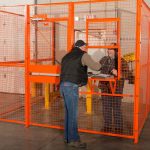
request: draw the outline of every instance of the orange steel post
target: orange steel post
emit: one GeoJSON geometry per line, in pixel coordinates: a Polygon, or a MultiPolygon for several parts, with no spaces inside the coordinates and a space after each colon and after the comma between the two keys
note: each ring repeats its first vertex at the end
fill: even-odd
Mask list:
{"type": "Polygon", "coordinates": [[[86,37],[87,49],[88,52],[88,33],[89,35],[88,31],[88,27],[89,23],[87,18],[86,21],[86,37]]]}
{"type": "Polygon", "coordinates": [[[25,123],[26,127],[29,127],[30,121],[30,87],[29,72],[30,55],[30,9],[29,5],[26,5],[25,10],[26,10],[25,13],[26,11],[25,20],[25,123]]]}
{"type": "Polygon", "coordinates": [[[147,86],[146,91],[147,89],[146,94],[146,117],[148,117],[149,112],[149,108],[150,96],[149,98],[150,94],[149,93],[150,87],[149,82],[150,84],[150,65],[149,67],[150,63],[150,24],[149,22],[149,26],[148,30],[149,34],[148,43],[148,55],[147,68],[147,86]]]}
{"type": "MultiPolygon", "coordinates": [[[[150,89],[150,80],[149,78],[148,84],[149,86],[147,92],[148,90],[149,95],[148,96],[149,101],[148,104],[148,112],[150,112],[150,92],[149,94],[150,89]]],[[[149,71],[148,75],[150,79],[150,51],[149,53],[149,59],[148,63],[149,71]]],[[[149,52],[150,50],[150,37],[149,39],[149,52]]],[[[149,28],[150,30],[150,22],[149,24],[149,28]]],[[[149,32],[150,32],[150,31],[149,31],[149,32]]]]}
{"type": "Polygon", "coordinates": [[[121,55],[120,42],[120,18],[118,22],[117,20],[117,39],[118,53],[118,81],[120,79],[121,73],[121,55]]]}
{"type": "Polygon", "coordinates": [[[55,63],[55,22],[52,22],[52,32],[51,36],[52,42],[52,65],[56,64],[55,63]]]}
{"type": "MultiPolygon", "coordinates": [[[[89,95],[87,92],[86,97],[86,106],[87,114],[92,114],[92,96],[91,92],[93,91],[92,86],[92,80],[88,80],[87,91],[88,93],[89,91],[89,95]]],[[[87,18],[86,20],[86,43],[88,44],[88,35],[89,35],[88,31],[89,23],[87,18]]],[[[88,53],[88,45],[87,46],[87,50],[86,50],[88,53]]]]}
{"type": "MultiPolygon", "coordinates": [[[[52,65],[55,65],[55,22],[52,22],[52,65]]],[[[55,85],[53,85],[52,88],[52,92],[56,91],[55,90],[55,85]]]]}
{"type": "Polygon", "coordinates": [[[68,46],[67,47],[68,53],[70,51],[72,46],[74,42],[74,3],[70,2],[69,5],[69,14],[68,18],[69,16],[68,21],[68,31],[67,44],[68,46]]]}
{"type": "Polygon", "coordinates": [[[140,41],[141,25],[141,8],[142,0],[137,0],[137,8],[136,23],[136,51],[135,49],[136,54],[135,63],[136,61],[135,68],[135,86],[134,90],[135,94],[134,105],[134,132],[133,131],[134,135],[134,143],[138,143],[139,129],[139,122],[138,124],[139,118],[138,120],[139,114],[138,116],[139,110],[139,99],[140,89],[139,91],[140,83],[140,41]]]}

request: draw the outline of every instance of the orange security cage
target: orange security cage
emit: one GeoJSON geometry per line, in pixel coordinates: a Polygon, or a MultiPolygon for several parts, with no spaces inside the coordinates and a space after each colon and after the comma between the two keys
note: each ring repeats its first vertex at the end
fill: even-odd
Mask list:
{"type": "Polygon", "coordinates": [[[53,128],[63,129],[63,122],[64,116],[63,101],[59,93],[59,83],[60,63],[61,59],[71,48],[75,40],[82,39],[88,43],[88,53],[98,61],[105,55],[108,48],[118,48],[118,74],[117,78],[89,78],[89,85],[80,89],[79,112],[79,131],[84,132],[134,139],[135,144],[137,142],[150,110],[150,55],[149,51],[150,47],[150,9],[144,1],[140,0],[92,0],[90,1],[66,2],[45,4],[29,5],[6,6],[0,7],[0,66],[0,79],[1,83],[0,90],[0,120],[6,122],[12,122],[26,125],[27,128],[31,125],[53,128]],[[101,95],[116,97],[122,97],[123,129],[123,133],[106,132],[101,131],[104,122],[103,117],[101,95]],[[121,78],[121,57],[128,63],[129,69],[128,75],[130,79],[126,77],[123,93],[115,94],[116,86],[116,81],[121,78]],[[99,81],[106,81],[110,83],[112,93],[102,93],[97,87],[99,81]],[[113,47],[111,43],[117,43],[113,47]]]}

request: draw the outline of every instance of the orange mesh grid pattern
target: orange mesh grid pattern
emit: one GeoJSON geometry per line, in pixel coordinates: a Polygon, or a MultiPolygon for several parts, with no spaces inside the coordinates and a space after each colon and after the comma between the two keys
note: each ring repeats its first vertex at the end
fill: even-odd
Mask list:
{"type": "MultiPolygon", "coordinates": [[[[31,51],[30,55],[31,63],[37,65],[35,64],[42,65],[53,65],[60,64],[61,59],[67,51],[67,39],[68,23],[67,19],[63,21],[62,22],[61,18],[68,17],[68,6],[66,5],[63,5],[59,6],[45,6],[44,9],[40,6],[35,7],[36,11],[37,14],[44,13],[48,14],[47,18],[54,18],[50,20],[41,21],[41,20],[37,21],[33,19],[31,19],[31,31],[32,31],[30,35],[31,41],[35,41],[31,44],[31,51]]],[[[59,126],[63,127],[63,103],[62,99],[59,94],[54,95],[56,94],[54,93],[58,93],[58,85],[49,84],[45,83],[31,83],[31,91],[30,89],[31,97],[30,101],[31,113],[31,124],[44,126],[45,125],[53,127],[57,127],[60,128],[59,126]]],[[[32,12],[30,15],[31,15],[32,18],[32,12]]]]}
{"type": "MultiPolygon", "coordinates": [[[[131,53],[135,53],[136,38],[136,32],[135,28],[136,22],[136,12],[135,8],[136,4],[136,1],[128,1],[124,2],[119,2],[115,3],[113,2],[105,3],[88,4],[79,6],[75,6],[75,14],[79,17],[79,21],[75,21],[75,29],[79,32],[77,36],[80,37],[85,38],[84,32],[86,27],[85,22],[85,18],[89,19],[88,28],[88,33],[86,32],[88,39],[88,52],[95,58],[99,61],[102,57],[107,55],[107,48],[113,43],[120,42],[121,52],[121,58],[125,59],[125,56],[131,53]],[[110,18],[120,18],[120,22],[121,26],[119,30],[121,36],[118,41],[117,36],[117,23],[113,19],[107,22],[104,22],[110,18]],[[99,18],[104,21],[99,21],[97,18],[99,18]],[[102,8],[99,10],[96,8],[102,8]]],[[[124,76],[125,80],[124,82],[117,83],[117,92],[113,93],[109,88],[111,83],[112,85],[116,84],[108,79],[103,85],[103,78],[99,83],[98,78],[96,81],[92,81],[91,94],[92,92],[92,100],[91,114],[89,115],[85,114],[87,101],[86,98],[86,95],[82,95],[83,93],[87,93],[87,88],[83,88],[79,91],[81,91],[82,100],[80,110],[79,125],[82,129],[87,130],[91,128],[93,131],[97,131],[102,132],[106,134],[112,134],[129,137],[133,136],[134,110],[134,85],[132,78],[129,82],[130,75],[134,76],[135,61],[130,61],[125,60],[121,65],[121,72],[125,72],[120,76],[124,76]],[[107,87],[104,93],[103,92],[105,84],[107,87]],[[98,88],[98,84],[102,84],[102,87],[98,88]],[[122,85],[120,84],[124,84],[122,92],[122,85]],[[128,70],[125,68],[128,67],[128,70]],[[86,118],[85,120],[82,118],[86,118]]],[[[109,68],[111,66],[107,65],[105,66],[109,68]]],[[[89,93],[87,96],[90,96],[89,93]]]]}
{"type": "Polygon", "coordinates": [[[150,97],[149,93],[150,89],[150,74],[149,69],[150,63],[149,65],[150,59],[150,24],[150,10],[146,4],[146,3],[143,2],[142,5],[141,23],[141,43],[140,60],[140,91],[139,112],[139,132],[141,132],[141,128],[142,129],[149,112],[149,107],[150,97]]]}
{"type": "Polygon", "coordinates": [[[109,20],[108,22],[104,20],[104,21],[99,22],[99,20],[92,22],[92,19],[91,22],[89,20],[88,36],[88,46],[102,46],[100,45],[104,46],[104,44],[100,44],[101,40],[105,43],[105,46],[110,46],[112,42],[113,43],[117,43],[117,22],[113,22],[110,18],[110,22],[109,20]],[[93,38],[94,37],[96,38],[93,38]]]}
{"type": "Polygon", "coordinates": [[[102,57],[107,56],[107,50],[112,43],[117,43],[116,47],[120,53],[118,60],[118,68],[120,72],[120,81],[116,78],[107,78],[103,79],[97,78],[89,78],[88,86],[80,88],[79,111],[78,121],[79,123],[79,130],[83,132],[102,134],[112,136],[116,136],[134,139],[136,143],[149,112],[150,108],[150,101],[149,87],[150,89],[149,70],[150,55],[149,52],[149,27],[150,11],[147,5],[143,1],[141,13],[141,36],[138,20],[140,17],[140,0],[128,0],[126,1],[108,1],[92,3],[83,3],[80,5],[75,3],[36,5],[26,6],[26,10],[24,6],[10,7],[0,7],[0,46],[1,50],[0,57],[0,79],[1,83],[0,90],[0,120],[19,123],[25,123],[27,126],[32,125],[62,129],[64,124],[64,103],[62,98],[59,93],[58,77],[51,77],[50,73],[59,73],[60,63],[62,58],[69,50],[75,40],[82,39],[88,42],[88,53],[97,61],[101,61],[108,69],[112,64],[105,64],[102,57]],[[105,22],[93,22],[88,24],[88,29],[86,23],[87,19],[108,19],[111,18],[119,18],[120,28],[117,27],[117,23],[113,21],[105,22]],[[141,49],[139,48],[140,45],[139,38],[141,38],[141,49]],[[140,85],[138,85],[139,81],[138,75],[140,75],[140,85]],[[137,68],[140,67],[140,74],[137,68]],[[53,64],[56,68],[52,69],[53,64]],[[140,88],[137,94],[138,87],[140,88]],[[140,56],[138,54],[140,49],[140,56]],[[42,68],[48,66],[46,69],[42,68]],[[140,63],[138,60],[140,58],[140,63]]]}
{"type": "Polygon", "coordinates": [[[23,64],[25,59],[24,56],[24,25],[24,6],[20,7],[12,7],[0,8],[0,50],[0,78],[1,82],[0,91],[0,119],[8,120],[12,122],[14,121],[19,122],[21,121],[23,123],[25,119],[24,116],[25,106],[24,108],[25,97],[24,72],[23,64]]]}

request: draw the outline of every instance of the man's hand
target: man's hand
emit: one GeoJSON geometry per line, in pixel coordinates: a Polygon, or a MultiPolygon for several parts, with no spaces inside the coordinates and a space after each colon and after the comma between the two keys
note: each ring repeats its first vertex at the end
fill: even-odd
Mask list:
{"type": "Polygon", "coordinates": [[[113,75],[117,76],[117,71],[118,70],[114,69],[111,71],[113,75]]]}

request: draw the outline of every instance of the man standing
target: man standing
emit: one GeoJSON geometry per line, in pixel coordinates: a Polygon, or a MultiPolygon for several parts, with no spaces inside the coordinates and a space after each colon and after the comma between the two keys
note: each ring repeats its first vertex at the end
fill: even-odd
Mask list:
{"type": "MultiPolygon", "coordinates": [[[[107,132],[112,132],[113,126],[114,128],[114,132],[117,133],[122,134],[123,130],[123,119],[121,107],[122,100],[122,96],[113,96],[103,95],[102,97],[101,95],[102,101],[102,108],[104,120],[104,127],[102,130],[102,131],[107,132]]],[[[115,49],[111,48],[113,49],[108,49],[108,56],[103,57],[100,61],[101,66],[102,65],[101,69],[101,73],[106,74],[117,76],[118,72],[118,54],[117,50],[119,49],[115,49]]],[[[124,82],[127,77],[128,72],[129,68],[127,62],[123,59],[121,59],[121,76],[120,80],[117,80],[116,78],[116,89],[115,94],[123,94],[124,82]]],[[[110,83],[107,81],[100,81],[99,84],[99,88],[100,88],[102,93],[108,94],[112,94],[111,88],[110,87],[110,83]]]]}
{"type": "Polygon", "coordinates": [[[99,71],[101,67],[100,63],[97,63],[94,61],[92,59],[86,52],[86,44],[83,40],[78,40],[74,45],[71,51],[63,57],[61,64],[60,86],[60,91],[62,96],[63,96],[65,107],[65,140],[68,145],[73,147],[80,148],[86,148],[86,143],[81,142],[80,139],[78,132],[77,120],[79,92],[79,90],[78,92],[79,87],[86,85],[88,80],[87,70],[88,66],[91,69],[99,71]]]}

